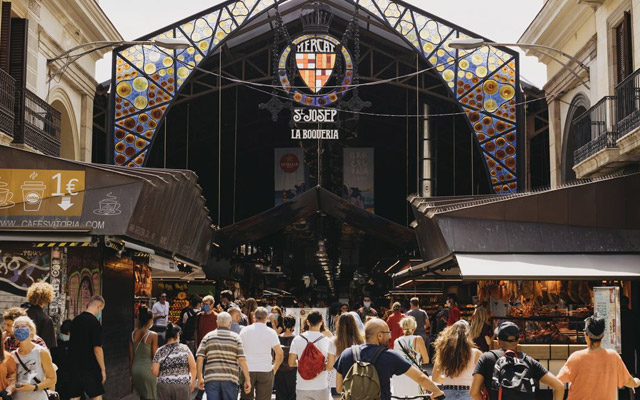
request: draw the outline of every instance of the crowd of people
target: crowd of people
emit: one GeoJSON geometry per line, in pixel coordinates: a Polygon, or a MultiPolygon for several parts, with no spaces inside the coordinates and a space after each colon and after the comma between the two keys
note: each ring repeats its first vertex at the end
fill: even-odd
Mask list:
{"type": "MultiPolygon", "coordinates": [[[[506,321],[493,330],[490,323],[491,311],[481,305],[477,306],[470,323],[460,318],[455,296],[449,296],[446,315],[436,315],[436,324],[445,324],[436,335],[428,336],[432,322],[415,297],[407,311],[397,302],[381,317],[367,296],[355,311],[347,304],[339,305],[337,314],[329,322],[317,309],[306,313],[302,326],[279,306],[261,307],[255,299],[247,299],[240,308],[230,291],[223,291],[217,306],[213,296],[193,297],[175,325],[168,321],[166,295],[159,296],[158,308],[139,307],[136,327],[130,336],[129,347],[131,383],[141,400],[175,400],[202,399],[206,393],[207,400],[270,400],[274,394],[277,400],[381,399],[463,399],[484,400],[535,399],[536,388],[542,383],[552,389],[554,400],[564,399],[566,384],[570,384],[568,400],[595,399],[614,400],[619,387],[640,387],[640,379],[632,377],[619,355],[614,351],[602,348],[601,342],[605,332],[605,320],[594,315],[586,319],[584,331],[587,348],[573,353],[556,376],[531,357],[517,350],[521,332],[516,324],[506,321]]],[[[53,321],[44,311],[52,298],[52,287],[45,283],[36,283],[28,291],[29,304],[4,311],[3,351],[0,355],[0,400],[49,400],[56,391],[62,400],[84,398],[102,400],[106,375],[102,343],[101,315],[106,304],[102,297],[93,295],[84,313],[62,323],[56,336],[53,321]]]]}
{"type": "Polygon", "coordinates": [[[106,301],[100,296],[90,297],[86,310],[72,320],[63,320],[57,335],[52,318],[44,311],[53,299],[53,287],[46,282],[36,282],[27,291],[27,302],[18,307],[8,308],[3,314],[4,328],[2,334],[3,350],[0,354],[0,400],[47,400],[52,398],[80,400],[84,395],[100,400],[104,392],[106,373],[102,343],[102,326],[99,320],[106,301]]]}

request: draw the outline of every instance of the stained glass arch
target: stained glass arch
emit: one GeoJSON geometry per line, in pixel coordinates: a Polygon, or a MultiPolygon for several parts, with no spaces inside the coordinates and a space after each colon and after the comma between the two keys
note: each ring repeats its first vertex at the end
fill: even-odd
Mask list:
{"type": "MultiPolygon", "coordinates": [[[[475,50],[457,50],[449,46],[450,40],[458,38],[475,38],[479,36],[401,1],[381,0],[340,0],[356,6],[394,31],[429,63],[446,84],[464,112],[481,150],[491,185],[495,193],[512,193],[518,191],[522,157],[518,157],[521,145],[519,73],[518,53],[508,49],[488,45],[475,50]]],[[[123,47],[114,50],[112,104],[113,160],[115,164],[136,167],[144,166],[158,129],[185,82],[198,66],[237,31],[268,10],[294,0],[230,0],[142,38],[149,39],[170,37],[187,38],[193,46],[182,50],[161,50],[152,46],[138,45],[123,47]]]]}

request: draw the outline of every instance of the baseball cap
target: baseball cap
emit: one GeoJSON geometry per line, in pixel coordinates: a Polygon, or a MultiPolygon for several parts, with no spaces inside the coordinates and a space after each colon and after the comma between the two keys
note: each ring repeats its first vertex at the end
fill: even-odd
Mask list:
{"type": "Polygon", "coordinates": [[[507,342],[514,342],[518,340],[520,336],[520,330],[518,326],[514,323],[509,321],[507,321],[500,324],[498,328],[494,332],[500,340],[507,342]]]}

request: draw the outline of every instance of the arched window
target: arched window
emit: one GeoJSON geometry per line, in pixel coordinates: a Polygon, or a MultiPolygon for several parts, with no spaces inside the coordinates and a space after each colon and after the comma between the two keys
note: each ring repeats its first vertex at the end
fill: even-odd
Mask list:
{"type": "Polygon", "coordinates": [[[575,180],[576,176],[573,168],[575,164],[574,159],[574,153],[578,146],[576,138],[577,132],[575,131],[574,122],[584,113],[589,109],[589,100],[584,94],[577,94],[574,98],[567,114],[564,131],[562,145],[563,150],[562,155],[562,162],[561,166],[562,174],[562,183],[566,183],[575,180]]]}

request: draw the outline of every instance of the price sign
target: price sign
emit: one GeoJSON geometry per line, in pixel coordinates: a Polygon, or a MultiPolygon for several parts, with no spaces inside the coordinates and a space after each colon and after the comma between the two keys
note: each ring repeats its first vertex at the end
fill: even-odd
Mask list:
{"type": "Polygon", "coordinates": [[[85,170],[77,170],[0,169],[0,215],[67,216],[80,216],[82,212],[85,186],[85,170]]]}

